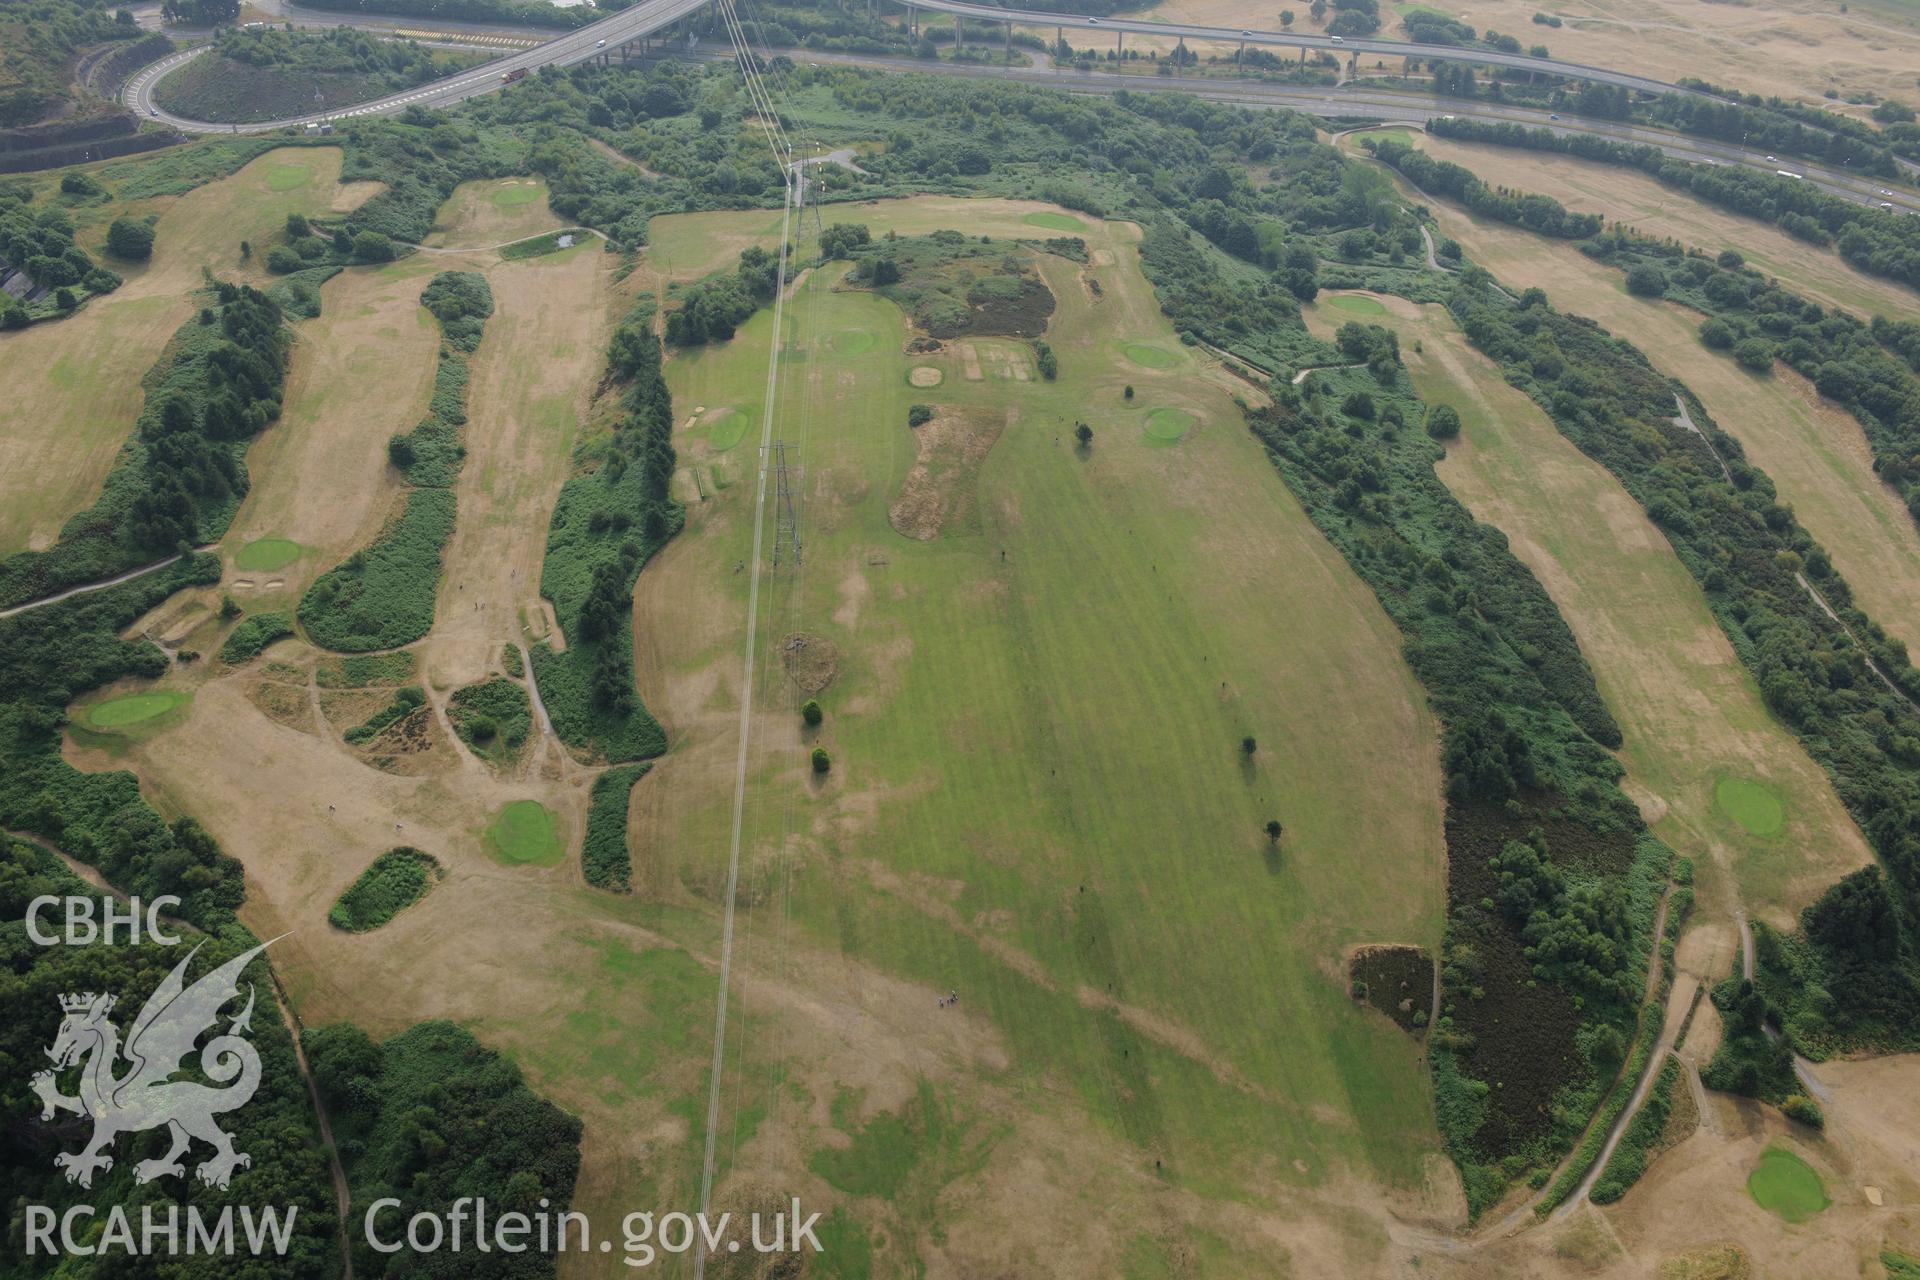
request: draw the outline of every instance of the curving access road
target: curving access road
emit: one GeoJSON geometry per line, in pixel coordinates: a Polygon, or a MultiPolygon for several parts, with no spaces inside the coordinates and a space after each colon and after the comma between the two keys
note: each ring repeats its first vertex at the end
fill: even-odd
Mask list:
{"type": "MultiPolygon", "coordinates": [[[[652,34],[710,4],[713,0],[645,0],[588,26],[558,36],[526,51],[509,54],[472,70],[349,108],[248,124],[220,124],[183,118],[160,108],[153,98],[154,87],[170,72],[205,52],[206,45],[181,51],[147,67],[129,80],[122,91],[123,102],[138,118],[156,120],[184,133],[259,133],[319,123],[398,113],[412,107],[443,108],[498,90],[508,83],[503,77],[517,70],[530,74],[548,66],[573,66],[612,52],[627,43],[652,34]]],[[[348,14],[340,14],[337,24],[353,25],[348,14]]]]}
{"type": "MultiPolygon", "coordinates": [[[[791,55],[820,61],[965,77],[1010,80],[1087,93],[1176,90],[1239,106],[1289,109],[1326,117],[1372,117],[1421,125],[1441,115],[1527,124],[1565,134],[1588,134],[1655,146],[1670,155],[1693,162],[1773,169],[1778,164],[1744,148],[1640,125],[1559,115],[1533,107],[1379,89],[1359,79],[1334,88],[1177,76],[1141,76],[1091,69],[1061,68],[1043,56],[1037,66],[1013,66],[795,50],[791,55]]],[[[205,51],[205,45],[176,53],[138,72],[123,88],[123,101],[134,114],[186,133],[260,133],[317,123],[399,113],[413,106],[442,109],[507,86],[507,73],[578,64],[613,53],[702,9],[713,0],[642,0],[628,9],[443,80],[339,110],[248,124],[220,124],[181,117],[158,106],[153,89],[166,75],[205,51]]],[[[1481,62],[1618,85],[1650,93],[1692,92],[1671,84],[1576,64],[1487,51],[1358,39],[1335,46],[1327,36],[1238,31],[1230,28],[1106,18],[1090,24],[1085,17],[983,6],[959,0],[911,0],[911,7],[955,15],[960,19],[1237,42],[1481,62]]],[[[1920,197],[1909,191],[1882,188],[1872,179],[1795,159],[1792,167],[1814,186],[1852,200],[1920,213],[1920,197]]],[[[385,36],[418,35],[388,19],[346,13],[312,16],[279,0],[259,0],[263,9],[302,26],[349,25],[385,36]]],[[[526,28],[433,21],[451,44],[502,36],[539,37],[526,28]]]]}
{"type": "MultiPolygon", "coordinates": [[[[223,125],[180,117],[160,109],[153,99],[153,87],[170,72],[200,54],[201,49],[188,49],[155,63],[130,79],[123,92],[124,102],[140,118],[157,120],[185,133],[261,133],[314,122],[396,113],[412,106],[444,107],[501,88],[508,72],[578,64],[657,31],[705,7],[712,0],[645,0],[592,24],[440,82],[380,98],[344,110],[241,125],[223,125]]],[[[1281,46],[1326,52],[1454,61],[1517,69],[1630,88],[1647,93],[1691,92],[1669,83],[1585,65],[1481,49],[1466,49],[1398,41],[1237,29],[1124,18],[1099,18],[971,4],[961,0],[911,0],[910,9],[940,12],[956,19],[1094,33],[1125,33],[1234,44],[1281,46]]],[[[354,25],[355,14],[327,15],[327,20],[354,25]]]]}

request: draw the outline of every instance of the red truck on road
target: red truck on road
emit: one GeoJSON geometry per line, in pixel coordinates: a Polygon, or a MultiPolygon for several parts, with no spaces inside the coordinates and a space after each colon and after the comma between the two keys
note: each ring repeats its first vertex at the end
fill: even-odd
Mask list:
{"type": "Polygon", "coordinates": [[[502,74],[501,79],[503,84],[513,83],[522,79],[526,76],[527,72],[526,68],[518,68],[502,74]]]}

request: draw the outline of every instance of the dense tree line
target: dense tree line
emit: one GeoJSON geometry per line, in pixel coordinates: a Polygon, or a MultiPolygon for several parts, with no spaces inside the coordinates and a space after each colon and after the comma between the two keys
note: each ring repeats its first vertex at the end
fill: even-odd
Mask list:
{"type": "Polygon", "coordinates": [[[391,1197],[401,1203],[375,1216],[375,1234],[383,1243],[405,1242],[407,1221],[418,1212],[446,1216],[462,1197],[484,1198],[490,1220],[503,1213],[558,1214],[570,1201],[579,1174],[581,1122],[532,1092],[515,1064],[479,1043],[469,1032],[446,1022],[426,1022],[378,1044],[353,1024],[334,1024],[305,1032],[303,1039],[316,1084],[325,1101],[351,1194],[353,1269],[355,1276],[534,1278],[554,1275],[557,1255],[529,1235],[525,1252],[466,1249],[424,1253],[376,1251],[361,1226],[374,1202],[391,1197]]]}
{"type": "Polygon", "coordinates": [[[0,602],[15,603],[147,564],[183,545],[209,542],[222,533],[247,485],[242,459],[247,442],[279,415],[290,338],[277,305],[249,287],[221,284],[195,318],[181,327],[149,382],[149,392],[130,446],[115,465],[95,506],[69,519],[56,545],[45,552],[22,552],[0,564],[0,602]]]}
{"type": "Polygon", "coordinates": [[[1780,1001],[1794,1006],[1810,1052],[1838,1045],[1911,1046],[1920,1043],[1920,964],[1916,963],[1912,922],[1920,910],[1920,714],[1909,692],[1920,685],[1903,649],[1853,605],[1850,588],[1776,494],[1770,478],[1746,462],[1736,440],[1719,431],[1696,401],[1688,406],[1702,436],[1674,422],[1675,384],[1655,372],[1639,352],[1583,319],[1560,314],[1535,290],[1514,304],[1487,290],[1482,273],[1468,271],[1448,303],[1471,340],[1500,365],[1510,381],[1540,403],[1567,437],[1617,476],[1671,540],[1772,710],[1821,765],[1886,867],[1893,884],[1882,890],[1877,875],[1841,882],[1803,915],[1803,926],[1814,970],[1825,978],[1779,992],[1780,1001]],[[1730,484],[1714,455],[1727,462],[1730,484]]]}
{"type": "Polygon", "coordinates": [[[731,339],[737,327],[761,307],[771,302],[777,292],[778,258],[756,245],[744,249],[734,272],[710,277],[688,288],[680,296],[680,306],[665,316],[665,339],[675,346],[689,346],[731,339]]]}
{"type": "MultiPolygon", "coordinates": [[[[117,275],[96,263],[89,254],[75,243],[72,223],[64,211],[56,207],[34,210],[32,189],[22,184],[0,185],[0,273],[9,266],[22,272],[39,288],[54,292],[52,310],[43,305],[33,310],[8,294],[0,293],[0,330],[22,328],[39,314],[63,314],[71,310],[84,295],[109,293],[122,283],[117,275]]],[[[118,255],[138,260],[134,253],[122,254],[118,255]]],[[[121,248],[131,247],[123,237],[121,248]]],[[[147,244],[150,251],[151,233],[149,228],[147,244]]]]}
{"type": "Polygon", "coordinates": [[[1809,124],[1784,113],[1780,99],[1765,107],[1722,101],[1693,94],[1669,93],[1655,96],[1643,109],[1650,121],[1691,134],[1731,142],[1767,152],[1800,156],[1885,177],[1898,176],[1900,169],[1892,154],[1871,128],[1836,113],[1817,113],[1818,124],[1809,124]]]}
{"type": "Polygon", "coordinates": [[[1813,382],[1821,395],[1844,406],[1860,422],[1873,451],[1875,472],[1899,493],[1920,522],[1920,370],[1920,324],[1876,316],[1867,323],[1843,310],[1822,308],[1747,266],[1735,250],[1713,257],[1672,243],[1647,240],[1617,231],[1582,246],[1589,255],[1643,277],[1642,289],[1681,301],[1709,316],[1699,330],[1705,346],[1727,352],[1755,372],[1766,372],[1777,358],[1813,382]]]}
{"type": "Polygon", "coordinates": [[[1599,214],[1570,212],[1558,201],[1548,196],[1489,187],[1462,165],[1435,158],[1414,146],[1390,138],[1368,144],[1378,159],[1401,172],[1420,189],[1457,200],[1477,215],[1517,225],[1542,234],[1574,240],[1598,234],[1604,223],[1599,214]]]}
{"type": "Polygon", "coordinates": [[[154,943],[42,947],[28,941],[25,920],[28,903],[42,895],[92,900],[97,918],[111,898],[87,885],[48,849],[0,834],[0,1060],[7,1068],[0,1080],[0,1174],[13,1207],[12,1245],[16,1259],[25,1258],[18,1205],[46,1205],[58,1214],[78,1205],[122,1206],[137,1229],[143,1207],[151,1206],[162,1223],[169,1205],[189,1206],[210,1218],[232,1203],[294,1212],[287,1253],[260,1263],[212,1256],[169,1258],[162,1269],[117,1257],[99,1260],[71,1257],[43,1262],[43,1273],[77,1276],[166,1274],[184,1280],[219,1280],[263,1265],[289,1280],[325,1280],[339,1274],[338,1224],[324,1154],[308,1095],[295,1063],[291,1038],[274,1009],[267,960],[255,959],[242,983],[259,997],[248,1038],[261,1057],[261,1083],[246,1106],[219,1118],[251,1161],[224,1190],[200,1182],[191,1172],[204,1147],[187,1156],[188,1176],[138,1185],[133,1171],[140,1161],[159,1157],[169,1143],[165,1128],[120,1137],[111,1168],[97,1173],[90,1189],[73,1185],[53,1162],[56,1154],[81,1149],[92,1127],[83,1116],[41,1120],[41,1102],[29,1087],[32,1072],[44,1068],[63,1016],[59,996],[90,991],[116,997],[115,1021],[124,1028],[165,976],[196,942],[202,949],[186,975],[189,982],[258,943],[245,929],[229,923],[209,938],[189,938],[174,948],[154,943]]]}
{"type": "MultiPolygon", "coordinates": [[[[591,5],[560,7],[538,0],[297,0],[301,7],[346,12],[381,15],[403,15],[464,21],[489,22],[571,29],[586,25],[605,14],[598,7],[591,5]]],[[[603,7],[617,9],[626,6],[615,3],[603,7]]],[[[238,0],[212,0],[237,4],[238,0]]]]}

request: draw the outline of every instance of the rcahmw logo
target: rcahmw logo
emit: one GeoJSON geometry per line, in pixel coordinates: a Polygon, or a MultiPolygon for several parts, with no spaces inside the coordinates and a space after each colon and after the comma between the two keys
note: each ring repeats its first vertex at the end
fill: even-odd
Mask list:
{"type": "MultiPolygon", "coordinates": [[[[247,1039],[256,998],[249,984],[244,1007],[220,1031],[221,1009],[239,996],[240,974],[269,944],[261,944],[218,966],[189,986],[184,978],[198,945],[172,969],[133,1019],[124,1043],[111,1017],[117,1000],[111,995],[72,992],[59,997],[64,1017],[47,1055],[53,1065],[31,1078],[46,1122],[65,1111],[91,1120],[94,1129],[81,1151],[59,1153],[53,1160],[70,1182],[90,1188],[97,1173],[113,1168],[113,1150],[119,1135],[166,1127],[171,1142],[166,1153],[133,1166],[136,1184],[186,1175],[183,1159],[198,1142],[213,1149],[193,1170],[200,1183],[225,1190],[236,1171],[252,1163],[215,1119],[248,1103],[259,1087],[262,1062],[247,1039]],[[62,1091],[61,1077],[74,1070],[71,1094],[62,1091]],[[174,1078],[194,1068],[200,1079],[174,1078]],[[216,1033],[195,1051],[201,1036],[216,1033]]],[[[28,1252],[203,1252],[235,1251],[233,1206],[223,1207],[210,1221],[194,1206],[169,1205],[143,1207],[139,1231],[121,1207],[110,1208],[100,1240],[87,1245],[95,1207],[79,1204],[58,1215],[48,1206],[28,1205],[28,1252]]],[[[286,1250],[298,1208],[258,1211],[249,1206],[240,1209],[241,1235],[254,1252],[286,1250]]]]}

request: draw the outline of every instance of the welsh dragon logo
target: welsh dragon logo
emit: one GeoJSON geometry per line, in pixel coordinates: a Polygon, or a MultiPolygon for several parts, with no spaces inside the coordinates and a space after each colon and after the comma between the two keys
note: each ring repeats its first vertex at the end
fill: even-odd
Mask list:
{"type": "Polygon", "coordinates": [[[136,1182],[146,1183],[167,1175],[184,1176],[182,1158],[195,1138],[214,1147],[214,1154],[194,1170],[201,1181],[225,1190],[236,1168],[250,1166],[250,1156],[234,1149],[232,1136],[221,1129],[214,1117],[247,1104],[260,1084],[261,1066],[257,1051],[241,1034],[249,1030],[255,1000],[250,984],[244,1009],[198,1051],[197,1070],[214,1085],[174,1077],[190,1069],[187,1061],[202,1034],[217,1027],[222,1007],[238,996],[238,977],[267,943],[227,961],[188,987],[182,979],[199,946],[182,959],[148,999],[133,1023],[124,1046],[109,1016],[116,1002],[114,996],[83,993],[60,996],[65,1017],[47,1055],[55,1066],[32,1077],[32,1087],[43,1103],[43,1121],[62,1110],[93,1118],[93,1137],[80,1153],[61,1153],[54,1159],[69,1181],[90,1188],[94,1173],[112,1168],[111,1151],[119,1134],[168,1127],[172,1145],[162,1158],[142,1161],[135,1168],[136,1182]],[[80,1064],[76,1097],[60,1094],[57,1075],[80,1064]]]}

